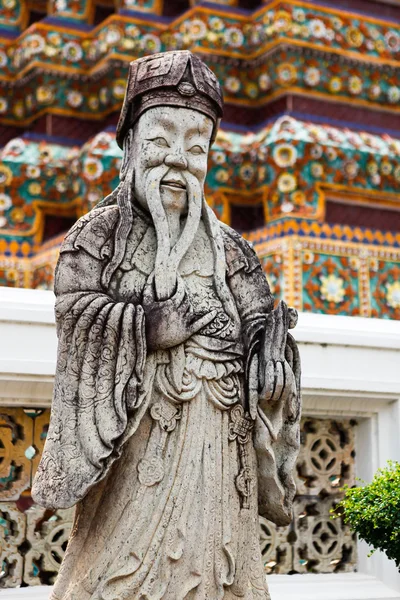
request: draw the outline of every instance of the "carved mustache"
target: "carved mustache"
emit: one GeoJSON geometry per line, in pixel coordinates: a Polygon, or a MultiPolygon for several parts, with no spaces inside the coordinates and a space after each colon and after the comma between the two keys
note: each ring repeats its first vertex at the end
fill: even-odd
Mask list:
{"type": "Polygon", "coordinates": [[[155,265],[155,272],[160,274],[165,270],[176,273],[180,263],[193,241],[196,234],[201,217],[202,203],[202,187],[197,178],[187,171],[180,176],[185,180],[188,197],[188,210],[185,223],[181,234],[175,245],[171,248],[168,222],[161,199],[161,186],[163,181],[168,181],[176,176],[168,175],[169,167],[161,165],[149,171],[146,184],[146,196],[147,204],[155,226],[157,241],[157,249],[155,265]]]}

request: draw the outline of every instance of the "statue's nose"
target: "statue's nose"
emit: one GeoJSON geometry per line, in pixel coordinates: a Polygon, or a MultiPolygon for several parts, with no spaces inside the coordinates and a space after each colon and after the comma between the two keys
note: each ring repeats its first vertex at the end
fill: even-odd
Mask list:
{"type": "Polygon", "coordinates": [[[186,169],[188,165],[186,158],[180,153],[171,153],[166,156],[164,161],[167,166],[182,169],[186,169]]]}

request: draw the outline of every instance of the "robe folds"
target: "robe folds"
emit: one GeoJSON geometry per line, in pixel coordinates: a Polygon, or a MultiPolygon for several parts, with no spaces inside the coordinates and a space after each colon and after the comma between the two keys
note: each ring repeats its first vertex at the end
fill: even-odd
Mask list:
{"type": "Polygon", "coordinates": [[[112,255],[119,214],[117,205],[92,210],[73,227],[62,245],[55,278],[56,316],[59,348],[50,427],[32,492],[35,502],[52,509],[77,505],[76,521],[52,596],[53,600],[268,600],[258,540],[258,513],[281,525],[289,523],[295,489],[292,472],[299,446],[300,390],[299,356],[293,338],[287,333],[281,359],[293,376],[287,379],[279,401],[251,401],[261,386],[256,365],[268,359],[266,338],[274,303],[255,251],[236,233],[220,223],[225,255],[227,284],[235,304],[236,316],[228,317],[215,291],[213,257],[205,227],[201,224],[194,244],[181,263],[180,279],[199,314],[215,309],[215,320],[176,349],[151,352],[146,348],[146,319],[142,306],[143,290],[154,267],[156,240],[151,220],[136,206],[134,221],[127,242],[125,255],[106,290],[101,276],[112,255]]]}

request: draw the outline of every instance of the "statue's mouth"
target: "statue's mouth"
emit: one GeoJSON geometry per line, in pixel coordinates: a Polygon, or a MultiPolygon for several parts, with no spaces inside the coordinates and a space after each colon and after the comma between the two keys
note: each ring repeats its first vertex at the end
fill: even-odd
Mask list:
{"type": "Polygon", "coordinates": [[[186,192],[186,185],[183,181],[176,179],[170,178],[168,179],[164,179],[161,181],[161,185],[167,187],[177,190],[185,190],[186,192]]]}

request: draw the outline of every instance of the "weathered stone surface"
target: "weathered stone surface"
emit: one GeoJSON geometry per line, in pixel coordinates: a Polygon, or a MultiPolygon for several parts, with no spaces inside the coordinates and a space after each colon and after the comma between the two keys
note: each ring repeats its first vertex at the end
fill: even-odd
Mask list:
{"type": "Polygon", "coordinates": [[[290,522],[294,493],[293,468],[299,447],[300,371],[298,351],[288,329],[295,325],[297,315],[282,302],[274,310],[273,299],[256,254],[237,233],[218,222],[205,200],[203,190],[209,147],[222,112],[221,94],[216,79],[200,61],[186,52],[175,52],[133,62],[118,136],[124,150],[120,184],[115,192],[71,229],[61,248],[55,283],[59,352],[51,420],[45,448],[32,491],[35,502],[54,510],[77,506],[74,528],[52,596],[53,600],[102,600],[268,599],[259,541],[258,512],[282,527],[290,522]]]}

